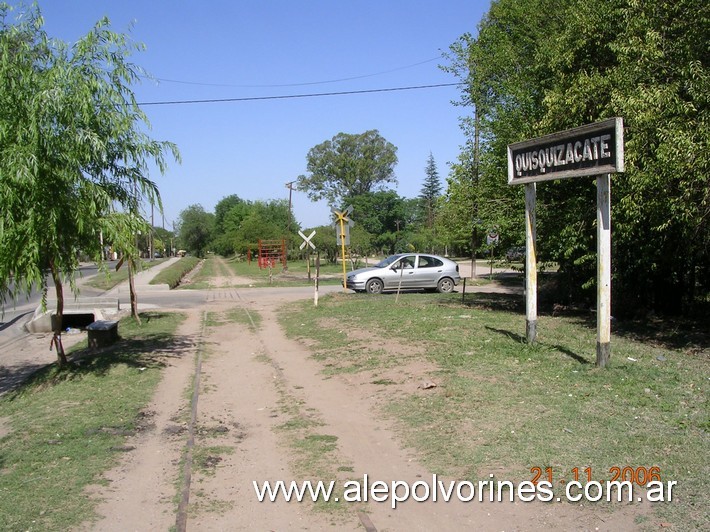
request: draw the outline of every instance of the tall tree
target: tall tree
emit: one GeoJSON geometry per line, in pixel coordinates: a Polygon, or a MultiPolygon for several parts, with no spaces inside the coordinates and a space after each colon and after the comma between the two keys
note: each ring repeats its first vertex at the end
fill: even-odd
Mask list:
{"type": "MultiPolygon", "coordinates": [[[[614,226],[615,303],[617,315],[649,308],[675,313],[690,309],[710,291],[710,114],[710,63],[707,44],[710,40],[710,4],[697,0],[635,2],[618,0],[603,8],[583,4],[578,6],[568,28],[551,51],[550,63],[561,75],[547,95],[544,127],[554,129],[577,125],[554,111],[561,106],[574,111],[573,115],[587,121],[613,116],[624,117],[626,173],[613,180],[614,226]]],[[[550,212],[561,203],[561,198],[549,198],[550,212]]],[[[585,236],[595,231],[590,225],[585,236]]],[[[579,246],[593,256],[587,246],[579,246]]]]}
{"type": "Polygon", "coordinates": [[[442,187],[435,160],[431,151],[425,169],[426,176],[419,196],[423,212],[423,218],[428,229],[432,229],[434,225],[435,211],[437,202],[441,194],[442,187]]]}
{"type": "Polygon", "coordinates": [[[236,193],[223,198],[215,205],[214,241],[213,246],[218,254],[226,256],[233,254],[235,251],[235,239],[234,235],[244,217],[243,215],[235,218],[235,213],[240,212],[246,212],[248,203],[240,198],[236,193]]]}
{"type": "Polygon", "coordinates": [[[396,250],[398,238],[405,229],[409,221],[406,215],[405,200],[394,191],[388,190],[361,194],[347,199],[347,203],[353,206],[353,219],[357,225],[362,227],[371,235],[370,244],[376,250],[392,253],[396,250]]]}
{"type": "Polygon", "coordinates": [[[204,257],[208,249],[210,243],[213,237],[214,227],[214,214],[206,212],[202,206],[198,204],[194,204],[181,211],[179,215],[178,236],[183,247],[188,251],[198,257],[204,257]]]}
{"type": "Polygon", "coordinates": [[[307,156],[307,169],[310,175],[299,175],[297,189],[306,192],[309,198],[314,201],[326,198],[331,206],[337,205],[342,198],[353,197],[366,193],[383,189],[387,183],[396,183],[394,168],[397,162],[396,147],[384,139],[377,130],[370,130],[360,134],[352,134],[340,133],[331,139],[311,148],[307,156]]]}
{"type": "Polygon", "coordinates": [[[515,241],[523,237],[514,233],[523,227],[519,207],[522,203],[522,187],[509,187],[506,183],[506,148],[509,143],[537,135],[536,124],[543,112],[542,103],[545,88],[550,82],[546,63],[537,61],[539,50],[565,23],[564,17],[550,17],[548,13],[562,11],[571,0],[493,0],[488,13],[481,19],[477,38],[466,33],[450,47],[449,62],[444,69],[465,81],[458,105],[470,108],[469,113],[460,122],[467,140],[459,160],[454,163],[444,213],[452,218],[442,221],[453,244],[462,245],[462,232],[468,231],[469,242],[466,247],[473,252],[485,241],[482,236],[489,227],[499,226],[503,240],[515,241]],[[464,227],[454,229],[456,223],[464,227]]]}
{"type": "Polygon", "coordinates": [[[293,234],[288,235],[291,240],[300,228],[289,209],[287,200],[272,200],[268,201],[257,201],[248,203],[248,209],[235,234],[236,238],[235,246],[238,251],[244,252],[248,248],[252,248],[256,246],[259,240],[268,240],[286,238],[289,226],[293,234]]]}
{"type": "Polygon", "coordinates": [[[232,194],[221,199],[215,206],[215,229],[216,233],[221,233],[225,231],[225,220],[229,212],[236,206],[245,203],[238,195],[232,194]]]}
{"type": "Polygon", "coordinates": [[[160,206],[158,188],[148,177],[148,162],[154,162],[162,173],[165,167],[165,151],[179,159],[177,148],[171,143],[152,140],[144,133],[149,121],[138,105],[130,86],[139,79],[140,72],[129,60],[130,55],[141,47],[129,42],[126,36],[110,31],[108,19],[100,20],[87,35],[72,45],[50,39],[42,28],[42,20],[37,6],[19,15],[14,25],[8,21],[11,11],[5,4],[0,9],[0,202],[3,206],[0,218],[0,293],[14,297],[37,286],[42,290],[46,303],[47,285],[46,272],[50,273],[56,287],[57,313],[55,336],[59,361],[66,362],[60,337],[64,297],[63,286],[66,279],[75,292],[74,276],[77,269],[79,250],[100,259],[99,229],[102,217],[116,205],[134,211],[141,196],[160,206]],[[14,274],[14,289],[4,282],[14,274]]]}
{"type": "MultiPolygon", "coordinates": [[[[512,142],[616,116],[624,117],[626,173],[613,179],[614,219],[613,254],[615,315],[646,308],[679,312],[710,293],[710,171],[708,95],[710,91],[707,43],[710,38],[710,5],[699,0],[663,1],[612,0],[595,4],[580,0],[495,0],[481,23],[476,39],[467,34],[452,46],[452,62],[447,68],[466,82],[461,103],[475,106],[480,113],[483,148],[480,184],[489,183],[487,197],[517,206],[518,218],[522,219],[521,191],[505,185],[506,146],[512,142]]],[[[556,236],[538,240],[540,257],[558,262],[572,298],[593,297],[595,278],[594,186],[587,179],[548,182],[538,185],[538,234],[556,236]]],[[[470,128],[470,117],[462,122],[470,128]]]]}

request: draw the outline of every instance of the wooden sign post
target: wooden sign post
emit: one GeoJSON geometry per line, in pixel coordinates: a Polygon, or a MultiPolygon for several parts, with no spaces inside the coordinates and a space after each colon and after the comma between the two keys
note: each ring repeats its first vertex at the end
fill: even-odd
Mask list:
{"type": "Polygon", "coordinates": [[[525,218],[526,252],[525,266],[526,276],[525,286],[526,302],[526,336],[528,343],[532,344],[536,341],[537,331],[537,266],[536,243],[536,216],[535,212],[536,202],[536,187],[535,183],[529,183],[525,185],[525,218]]]}
{"type": "Polygon", "coordinates": [[[536,182],[564,178],[596,175],[597,195],[597,348],[596,365],[605,368],[611,355],[611,221],[610,198],[610,174],[624,172],[623,119],[617,117],[600,122],[509,145],[508,150],[508,184],[525,184],[526,270],[526,336],[529,343],[535,343],[537,332],[537,267],[535,214],[536,182]]]}
{"type": "Polygon", "coordinates": [[[598,250],[597,263],[597,351],[596,366],[605,367],[609,360],[611,353],[611,247],[610,174],[605,174],[597,177],[597,246],[598,250]]]}

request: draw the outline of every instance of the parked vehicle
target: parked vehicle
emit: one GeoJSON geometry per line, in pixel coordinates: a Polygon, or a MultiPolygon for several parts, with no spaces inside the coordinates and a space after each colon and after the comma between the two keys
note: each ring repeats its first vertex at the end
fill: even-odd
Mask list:
{"type": "Polygon", "coordinates": [[[409,253],[392,255],[372,267],[357,269],[346,275],[346,287],[357,292],[366,292],[374,294],[398,289],[407,290],[436,290],[442,293],[450,293],[460,281],[459,268],[458,264],[446,258],[429,254],[409,253]]]}
{"type": "Polygon", "coordinates": [[[516,247],[512,247],[506,251],[506,260],[510,262],[518,262],[524,260],[526,251],[524,246],[520,246],[516,247]]]}

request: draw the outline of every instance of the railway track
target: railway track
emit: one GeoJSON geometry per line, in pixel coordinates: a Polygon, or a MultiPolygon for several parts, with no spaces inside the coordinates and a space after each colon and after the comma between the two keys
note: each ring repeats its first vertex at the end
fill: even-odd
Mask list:
{"type": "MultiPolygon", "coordinates": [[[[190,419],[187,430],[187,436],[183,452],[184,464],[182,475],[178,508],[176,514],[175,529],[179,532],[186,532],[189,528],[189,519],[190,495],[192,490],[193,466],[193,451],[195,444],[196,425],[199,413],[199,403],[201,386],[202,366],[205,350],[204,342],[207,325],[207,312],[203,312],[201,319],[201,340],[197,348],[194,374],[193,379],[193,388],[190,405],[190,419]]],[[[230,288],[213,290],[207,300],[214,302],[246,302],[237,289],[230,288]]],[[[276,378],[285,383],[287,378],[283,370],[275,360],[262,336],[257,332],[258,341],[261,351],[273,370],[276,378]]],[[[368,532],[378,532],[369,515],[361,511],[357,511],[356,514],[361,525],[368,532]]],[[[253,331],[258,331],[257,322],[247,306],[242,304],[242,309],[246,314],[248,323],[253,331]]]]}

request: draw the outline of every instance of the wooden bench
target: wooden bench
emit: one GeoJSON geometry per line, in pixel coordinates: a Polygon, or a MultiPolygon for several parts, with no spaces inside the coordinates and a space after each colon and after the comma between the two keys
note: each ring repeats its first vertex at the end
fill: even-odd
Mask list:
{"type": "Polygon", "coordinates": [[[114,343],[118,340],[118,321],[98,320],[87,326],[88,336],[88,344],[89,348],[98,348],[108,346],[114,343]]]}

